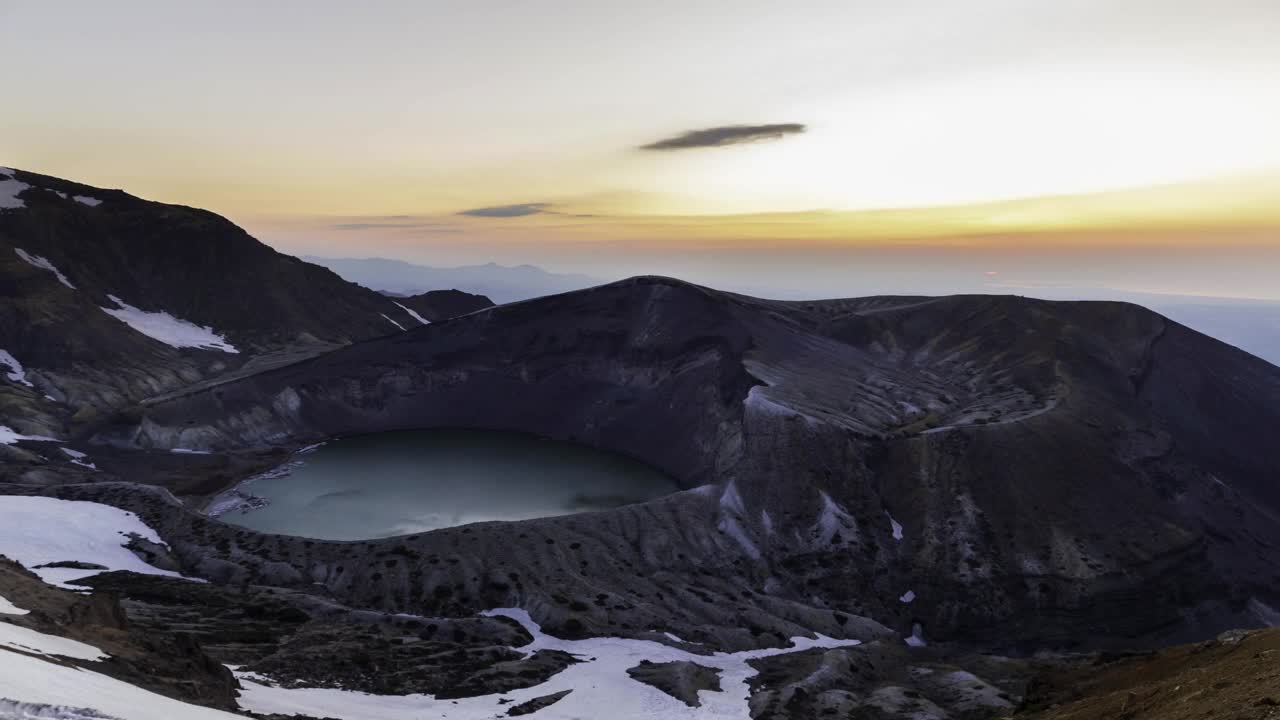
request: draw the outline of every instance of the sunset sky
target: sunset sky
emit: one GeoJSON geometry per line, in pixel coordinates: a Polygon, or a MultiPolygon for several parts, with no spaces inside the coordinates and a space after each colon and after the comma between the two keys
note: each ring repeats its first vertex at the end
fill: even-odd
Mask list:
{"type": "Polygon", "coordinates": [[[441,266],[498,261],[615,277],[652,271],[741,288],[844,295],[1062,286],[1280,298],[1280,3],[1275,0],[844,0],[828,2],[219,2],[75,2],[0,0],[0,50],[5,56],[0,112],[0,164],[218,211],[283,251],[327,256],[392,257],[441,266]]]}

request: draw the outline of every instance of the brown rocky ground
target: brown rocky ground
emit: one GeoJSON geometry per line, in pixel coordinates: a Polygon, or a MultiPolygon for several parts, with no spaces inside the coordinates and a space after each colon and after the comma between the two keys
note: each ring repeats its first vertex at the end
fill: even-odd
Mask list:
{"type": "MultiPolygon", "coordinates": [[[[75,661],[85,667],[157,693],[186,702],[230,710],[236,708],[235,695],[238,684],[228,669],[208,656],[191,634],[165,628],[140,628],[130,622],[117,594],[105,591],[82,595],[46,584],[20,565],[0,556],[0,595],[31,613],[24,615],[2,615],[0,620],[44,633],[66,637],[97,647],[111,657],[102,661],[75,661]]],[[[3,667],[5,650],[0,650],[0,673],[3,667]]]]}
{"type": "Polygon", "coordinates": [[[1046,672],[1031,683],[1023,709],[1014,717],[1040,720],[1269,720],[1280,717],[1280,628],[1249,632],[1231,631],[1211,641],[1118,658],[1103,656],[1091,664],[1046,672]]]}

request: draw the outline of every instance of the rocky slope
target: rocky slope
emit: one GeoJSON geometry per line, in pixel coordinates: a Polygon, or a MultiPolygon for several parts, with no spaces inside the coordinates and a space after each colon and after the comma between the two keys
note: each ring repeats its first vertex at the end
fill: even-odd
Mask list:
{"type": "MultiPolygon", "coordinates": [[[[25,568],[0,555],[0,596],[8,602],[31,611],[23,614],[0,614],[0,621],[86,643],[111,656],[106,660],[80,664],[95,671],[179,700],[215,708],[234,709],[236,682],[228,670],[205,654],[197,641],[172,627],[136,628],[130,621],[116,594],[109,592],[95,592],[86,596],[47,585],[25,568]]],[[[4,666],[4,654],[0,650],[0,673],[4,666]]]]}
{"type": "Polygon", "coordinates": [[[352,603],[459,616],[497,605],[519,604],[562,633],[638,633],[655,625],[728,647],[768,644],[801,627],[835,634],[855,618],[869,618],[907,634],[1007,649],[1160,642],[1258,622],[1277,601],[1277,485],[1280,449],[1267,439],[1280,418],[1280,375],[1274,367],[1135,306],[1109,303],[1057,303],[1010,297],[884,298],[806,303],[763,302],[660,278],[641,278],[595,289],[494,308],[150,405],[100,429],[95,441],[137,448],[197,447],[213,450],[306,444],[338,435],[411,427],[488,427],[538,433],[626,453],[667,471],[692,490],[653,502],[597,514],[455,529],[357,546],[254,537],[193,518],[169,524],[174,543],[197,557],[232,563],[255,578],[263,567],[252,546],[352,603]],[[407,553],[384,568],[355,567],[343,559],[400,547],[407,553]]]}
{"type": "Polygon", "coordinates": [[[1273,629],[1253,632],[1232,631],[1205,642],[1152,652],[1088,658],[1083,662],[1047,668],[1034,677],[1018,717],[1030,720],[1093,720],[1097,718],[1123,718],[1127,720],[1189,720],[1209,717],[1224,720],[1273,720],[1280,717],[1280,664],[1275,661],[1280,652],[1280,631],[1273,629]]]}
{"type": "MultiPolygon", "coordinates": [[[[0,187],[6,200],[0,206],[0,424],[26,435],[58,437],[94,421],[106,411],[204,381],[247,374],[357,341],[394,333],[419,324],[409,310],[378,293],[345,281],[329,270],[274,251],[222,217],[203,210],[145,201],[118,190],[106,190],[24,171],[0,168],[0,187]]],[[[448,317],[459,299],[447,294],[414,299],[411,306],[435,318],[448,317]]],[[[40,463],[38,454],[7,452],[15,462],[40,463]]]]}

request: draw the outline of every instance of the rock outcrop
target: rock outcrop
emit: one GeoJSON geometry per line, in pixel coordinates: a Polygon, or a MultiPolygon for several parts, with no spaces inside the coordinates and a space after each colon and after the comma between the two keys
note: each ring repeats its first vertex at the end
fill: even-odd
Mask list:
{"type": "Polygon", "coordinates": [[[638,665],[627,670],[628,675],[634,680],[653,686],[692,707],[701,707],[701,701],[698,696],[699,691],[721,692],[719,676],[721,670],[686,661],[660,662],[643,661],[638,665]]]}

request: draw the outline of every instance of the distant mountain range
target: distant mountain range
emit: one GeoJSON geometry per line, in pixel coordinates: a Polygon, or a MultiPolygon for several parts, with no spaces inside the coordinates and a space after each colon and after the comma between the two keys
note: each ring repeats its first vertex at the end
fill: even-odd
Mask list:
{"type": "MultiPolygon", "coordinates": [[[[606,280],[582,274],[555,273],[533,265],[505,266],[493,263],[451,268],[427,266],[386,258],[330,258],[307,256],[306,261],[329,268],[347,280],[390,295],[407,296],[434,290],[452,288],[485,296],[499,304],[577,290],[604,284],[606,280]]],[[[1117,290],[1069,288],[1057,289],[1029,289],[1004,292],[1048,299],[1118,300],[1139,304],[1280,366],[1280,302],[1131,292],[1117,290]]],[[[775,287],[760,288],[731,286],[726,289],[750,295],[787,299],[802,299],[806,294],[775,287]]],[[[858,287],[850,287],[848,295],[859,295],[858,287]]]]}
{"type": "Polygon", "coordinates": [[[328,268],[349,281],[377,290],[399,295],[413,295],[432,290],[455,289],[485,296],[500,304],[576,290],[603,284],[605,280],[585,275],[554,273],[532,265],[505,266],[494,263],[446,268],[427,266],[387,258],[331,258],[307,256],[303,260],[328,268]]]}

